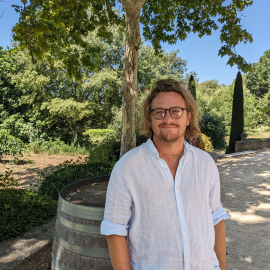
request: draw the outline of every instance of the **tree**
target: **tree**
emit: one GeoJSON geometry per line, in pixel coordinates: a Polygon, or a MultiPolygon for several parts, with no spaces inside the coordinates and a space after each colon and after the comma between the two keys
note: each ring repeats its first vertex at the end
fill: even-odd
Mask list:
{"type": "Polygon", "coordinates": [[[262,97],[264,95],[269,91],[270,87],[270,50],[268,50],[264,52],[263,56],[261,56],[258,62],[253,64],[254,72],[255,73],[249,73],[246,77],[246,85],[249,90],[258,97],[262,97]]]}
{"type": "MultiPolygon", "coordinates": [[[[110,41],[110,26],[115,24],[124,26],[125,19],[125,53],[123,60],[122,90],[123,120],[121,147],[121,156],[135,146],[136,106],[138,95],[138,79],[137,75],[139,50],[141,42],[140,27],[140,21],[143,26],[143,34],[146,40],[151,40],[157,54],[161,49],[161,42],[176,43],[178,39],[183,40],[187,38],[187,34],[191,32],[198,33],[199,37],[206,35],[211,35],[212,31],[220,28],[221,33],[220,38],[224,44],[218,52],[221,57],[226,55],[230,57],[227,64],[232,65],[236,64],[245,72],[251,69],[250,65],[239,55],[234,52],[235,46],[240,42],[252,42],[252,36],[245,30],[241,29],[238,13],[254,2],[250,0],[234,0],[227,6],[225,0],[213,1],[190,1],[174,0],[170,1],[138,0],[122,0],[121,4],[125,14],[124,18],[114,11],[118,1],[114,0],[102,1],[90,0],[34,0],[26,7],[27,0],[22,0],[24,7],[15,7],[20,14],[20,18],[14,29],[14,40],[19,42],[22,48],[29,48],[34,58],[40,59],[47,57],[47,53],[50,52],[49,60],[62,58],[70,71],[79,74],[76,64],[78,62],[76,57],[71,58],[67,57],[70,51],[75,57],[77,52],[73,45],[78,44],[87,50],[95,51],[95,47],[88,47],[84,40],[87,33],[99,26],[98,36],[105,37],[110,41]]],[[[83,65],[95,68],[94,64],[88,57],[82,57],[83,65]]]]}
{"type": "Polygon", "coordinates": [[[173,78],[177,80],[183,80],[183,75],[186,70],[187,61],[184,60],[177,56],[178,50],[167,53],[163,51],[158,55],[156,55],[154,50],[152,46],[141,44],[139,59],[138,64],[138,86],[139,92],[146,90],[151,88],[154,82],[158,79],[173,78]]]}
{"type": "Polygon", "coordinates": [[[231,128],[229,143],[228,149],[227,149],[226,153],[234,153],[235,151],[235,142],[241,140],[241,134],[243,133],[244,129],[244,121],[243,100],[243,88],[242,77],[240,72],[238,72],[237,75],[235,83],[233,99],[232,117],[231,128]]]}
{"type": "Polygon", "coordinates": [[[191,93],[193,96],[196,101],[196,90],[195,81],[193,75],[191,75],[189,81],[188,88],[191,93]]]}

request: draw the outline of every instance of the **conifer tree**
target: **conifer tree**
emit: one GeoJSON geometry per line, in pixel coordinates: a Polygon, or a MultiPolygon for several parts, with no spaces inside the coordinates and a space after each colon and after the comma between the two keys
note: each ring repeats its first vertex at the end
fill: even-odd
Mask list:
{"type": "Polygon", "coordinates": [[[238,71],[235,83],[233,101],[232,115],[231,128],[229,143],[229,147],[227,149],[226,153],[234,153],[235,151],[235,142],[241,140],[241,134],[243,133],[244,127],[243,105],[243,86],[241,73],[238,71]]]}
{"type": "Polygon", "coordinates": [[[191,75],[189,80],[188,89],[191,93],[195,100],[196,100],[196,90],[195,81],[193,75],[191,75]]]}

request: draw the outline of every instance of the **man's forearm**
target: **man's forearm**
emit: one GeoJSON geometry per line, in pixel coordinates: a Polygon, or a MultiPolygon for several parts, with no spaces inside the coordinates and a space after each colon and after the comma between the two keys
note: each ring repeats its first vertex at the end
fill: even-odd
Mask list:
{"type": "Polygon", "coordinates": [[[106,238],[108,243],[109,251],[113,268],[115,270],[131,270],[130,258],[129,255],[127,243],[126,238],[125,236],[114,235],[106,236],[106,238]]]}
{"type": "Polygon", "coordinates": [[[226,238],[224,221],[222,220],[214,227],[215,229],[215,243],[214,250],[216,254],[219,261],[219,266],[221,270],[226,270],[226,238]]]}

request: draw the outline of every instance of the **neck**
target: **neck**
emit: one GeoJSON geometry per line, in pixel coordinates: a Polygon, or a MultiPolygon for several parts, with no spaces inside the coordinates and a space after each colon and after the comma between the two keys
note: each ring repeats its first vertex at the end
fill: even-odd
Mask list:
{"type": "Polygon", "coordinates": [[[161,158],[171,163],[178,163],[182,156],[183,156],[184,150],[184,138],[179,138],[179,140],[170,142],[165,142],[167,141],[162,140],[154,135],[153,138],[153,142],[159,154],[160,158],[161,158]]]}

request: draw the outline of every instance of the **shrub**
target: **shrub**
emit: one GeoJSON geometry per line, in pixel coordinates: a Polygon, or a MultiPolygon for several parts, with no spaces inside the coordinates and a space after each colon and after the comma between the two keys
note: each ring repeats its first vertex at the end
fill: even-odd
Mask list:
{"type": "Polygon", "coordinates": [[[23,142],[25,143],[34,142],[40,142],[44,141],[44,136],[46,139],[46,134],[41,132],[45,122],[35,119],[35,117],[28,119],[23,119],[25,118],[21,115],[17,113],[18,114],[10,115],[3,115],[3,117],[0,116],[0,128],[6,130],[11,135],[19,139],[23,142]]]}
{"type": "Polygon", "coordinates": [[[225,140],[226,132],[226,127],[221,118],[218,116],[206,110],[203,114],[201,123],[200,124],[201,132],[207,136],[210,137],[214,148],[217,149],[224,147],[226,144],[225,140]]]}
{"type": "Polygon", "coordinates": [[[95,138],[102,137],[107,135],[112,131],[109,129],[89,129],[83,133],[84,136],[88,136],[91,140],[91,138],[95,138]]]}
{"type": "Polygon", "coordinates": [[[67,161],[55,167],[51,172],[47,173],[47,168],[40,173],[40,177],[38,181],[38,193],[44,195],[49,195],[52,199],[57,200],[59,195],[60,190],[67,185],[80,180],[97,176],[106,175],[110,175],[112,168],[112,164],[107,163],[91,163],[87,160],[83,162],[80,158],[76,161],[67,161]]]}
{"type": "Polygon", "coordinates": [[[202,150],[209,152],[212,152],[214,150],[213,147],[212,143],[210,138],[205,135],[206,134],[201,133],[199,137],[200,146],[202,150]]]}
{"type": "Polygon", "coordinates": [[[22,141],[19,139],[11,135],[5,130],[1,129],[3,130],[0,130],[0,160],[3,155],[9,155],[13,156],[16,160],[20,156],[22,156],[25,151],[25,148],[22,141]]]}
{"type": "Polygon", "coordinates": [[[0,173],[0,214],[1,218],[0,229],[0,242],[13,237],[18,236],[38,225],[43,223],[50,218],[56,215],[57,202],[51,199],[50,197],[41,195],[36,192],[23,189],[15,189],[18,185],[18,184],[11,175],[12,171],[6,171],[4,175],[0,173]]]}
{"type": "Polygon", "coordinates": [[[83,133],[84,138],[83,142],[84,140],[85,145],[91,149],[96,146],[100,145],[108,136],[111,136],[111,134],[109,134],[113,132],[111,129],[89,129],[83,133]]]}
{"type": "Polygon", "coordinates": [[[89,154],[89,150],[83,145],[81,146],[75,139],[71,144],[67,144],[58,138],[53,141],[54,140],[43,141],[43,142],[39,144],[35,142],[29,144],[27,150],[30,151],[34,152],[35,154],[44,153],[48,153],[49,155],[54,154],[61,154],[63,153],[71,155],[85,155],[89,154]]]}

